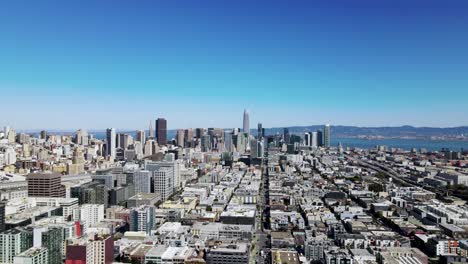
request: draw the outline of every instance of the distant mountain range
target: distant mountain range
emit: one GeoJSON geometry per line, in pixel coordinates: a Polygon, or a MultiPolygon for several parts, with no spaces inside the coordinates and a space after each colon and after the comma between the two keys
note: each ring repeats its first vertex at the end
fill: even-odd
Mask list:
{"type": "MultiPolygon", "coordinates": [[[[367,127],[345,126],[330,126],[331,134],[335,137],[374,137],[378,136],[385,137],[391,137],[402,138],[406,137],[411,138],[447,137],[468,137],[468,126],[453,127],[447,128],[423,127],[404,126],[394,127],[367,127]]],[[[322,125],[315,125],[311,126],[298,126],[288,127],[288,129],[291,134],[302,134],[311,131],[323,130],[324,126],[322,125]]],[[[270,128],[266,130],[266,134],[274,134],[278,133],[282,134],[285,128],[270,128]]]]}

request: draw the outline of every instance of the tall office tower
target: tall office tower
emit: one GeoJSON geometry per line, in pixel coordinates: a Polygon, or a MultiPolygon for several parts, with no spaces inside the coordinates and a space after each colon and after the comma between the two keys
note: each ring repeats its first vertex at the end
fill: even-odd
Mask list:
{"type": "Polygon", "coordinates": [[[10,126],[5,126],[4,129],[4,138],[7,138],[8,136],[8,134],[10,130],[10,126]]]}
{"type": "Polygon", "coordinates": [[[149,171],[144,170],[142,171],[139,170],[134,173],[134,176],[133,181],[135,190],[135,194],[144,193],[151,193],[151,191],[152,173],[149,171]]]}
{"type": "Polygon", "coordinates": [[[149,126],[149,139],[154,139],[154,133],[152,125],[152,121],[150,121],[149,126]]]}
{"type": "Polygon", "coordinates": [[[232,144],[233,146],[232,139],[232,130],[225,130],[224,133],[224,143],[225,151],[228,152],[232,152],[232,144]]]}
{"type": "Polygon", "coordinates": [[[136,133],[136,141],[140,142],[143,146],[145,144],[146,140],[146,134],[144,130],[138,130],[136,133]]]}
{"type": "Polygon", "coordinates": [[[185,142],[184,138],[185,134],[184,130],[180,129],[178,131],[177,129],[176,139],[177,145],[180,147],[184,147],[184,142],[185,142]]]}
{"type": "Polygon", "coordinates": [[[40,132],[40,138],[46,140],[47,138],[47,131],[43,130],[40,132]]]}
{"type": "Polygon", "coordinates": [[[29,249],[14,257],[14,259],[13,263],[16,264],[49,264],[48,257],[48,251],[46,248],[40,247],[42,248],[33,247],[29,249]]]}
{"type": "Polygon", "coordinates": [[[72,217],[73,221],[79,221],[83,226],[83,232],[86,233],[87,228],[93,225],[98,223],[104,219],[104,204],[85,204],[73,209],[73,212],[72,217]]]}
{"type": "Polygon", "coordinates": [[[258,140],[257,148],[258,158],[263,158],[264,156],[264,140],[260,140],[259,142],[258,140]]]}
{"type": "Polygon", "coordinates": [[[160,145],[166,145],[167,143],[167,123],[166,119],[162,118],[158,118],[156,121],[156,133],[157,143],[160,145]]]}
{"type": "Polygon", "coordinates": [[[197,139],[201,139],[201,138],[205,133],[205,132],[204,128],[196,128],[195,131],[195,136],[197,139]]]}
{"type": "Polygon", "coordinates": [[[250,126],[249,113],[245,108],[243,116],[243,132],[248,133],[246,134],[250,135],[250,126]]]}
{"type": "Polygon", "coordinates": [[[258,158],[258,140],[256,139],[251,139],[250,142],[251,147],[250,151],[251,155],[251,158],[258,158]]]}
{"type": "Polygon", "coordinates": [[[30,142],[30,137],[29,135],[24,133],[20,133],[17,138],[17,142],[21,144],[26,144],[30,142]]]}
{"type": "Polygon", "coordinates": [[[318,147],[322,147],[323,145],[323,134],[322,130],[317,130],[317,145],[318,147]]]}
{"type": "Polygon", "coordinates": [[[28,184],[28,196],[37,197],[65,197],[65,191],[66,193],[65,187],[61,183],[61,174],[55,173],[33,173],[28,175],[26,179],[28,184]]]}
{"type": "Polygon", "coordinates": [[[14,129],[9,129],[9,131],[7,135],[8,143],[14,143],[16,140],[16,133],[14,129]]]}
{"type": "Polygon", "coordinates": [[[132,209],[130,213],[130,217],[129,221],[130,227],[130,231],[134,231],[145,232],[149,234],[153,227],[154,227],[155,211],[155,207],[146,205],[144,205],[137,208],[132,209]]]}
{"type": "Polygon", "coordinates": [[[264,137],[263,132],[263,130],[262,123],[258,123],[257,134],[258,139],[260,139],[264,137]]]}
{"type": "Polygon", "coordinates": [[[118,147],[125,150],[128,149],[129,146],[133,144],[133,138],[131,135],[120,133],[117,138],[118,143],[117,146],[118,147]]]}
{"type": "Polygon", "coordinates": [[[312,132],[311,135],[311,142],[310,146],[314,147],[312,148],[317,148],[318,146],[318,133],[316,132],[312,132]]]}
{"type": "Polygon", "coordinates": [[[13,228],[15,229],[10,229],[0,233],[0,263],[13,263],[14,257],[22,252],[26,251],[28,249],[33,246],[32,239],[32,232],[23,232],[19,229],[13,228]]]}
{"type": "Polygon", "coordinates": [[[290,143],[290,137],[289,130],[288,128],[284,128],[283,133],[283,138],[285,143],[288,144],[290,143]]]}
{"type": "Polygon", "coordinates": [[[154,192],[156,193],[160,193],[161,195],[162,200],[165,201],[174,193],[175,183],[175,179],[174,168],[172,167],[158,167],[154,172],[154,177],[153,175],[154,183],[154,192]]]}
{"type": "Polygon", "coordinates": [[[325,147],[330,147],[330,125],[328,124],[326,124],[324,128],[324,143],[325,147]]]}
{"type": "Polygon", "coordinates": [[[91,234],[87,237],[85,236],[78,238],[69,240],[66,247],[66,255],[65,264],[111,264],[114,260],[114,243],[112,235],[101,235],[91,234]]]}
{"type": "Polygon", "coordinates": [[[212,132],[212,133],[214,137],[221,138],[223,136],[224,130],[220,128],[214,128],[212,132]]]}
{"type": "Polygon", "coordinates": [[[79,145],[88,145],[89,137],[87,131],[82,129],[80,129],[76,131],[75,135],[74,142],[79,145]]]}
{"type": "Polygon", "coordinates": [[[184,143],[185,147],[189,147],[189,148],[193,147],[194,132],[192,128],[190,128],[185,130],[185,134],[184,137],[185,141],[184,143]]]}
{"type": "Polygon", "coordinates": [[[133,145],[133,146],[136,156],[137,159],[142,159],[144,157],[143,152],[143,146],[141,142],[137,141],[135,141],[133,145]]]}
{"type": "Polygon", "coordinates": [[[311,146],[311,134],[310,132],[306,132],[304,136],[304,146],[311,146]]]}
{"type": "Polygon", "coordinates": [[[247,133],[246,132],[242,132],[237,135],[237,137],[236,148],[239,153],[243,154],[246,152],[249,145],[249,138],[247,133]]]}
{"type": "Polygon", "coordinates": [[[48,249],[48,264],[62,264],[62,251],[64,238],[63,229],[59,227],[36,227],[33,231],[33,247],[39,248],[43,247],[48,249]]]}
{"type": "Polygon", "coordinates": [[[116,136],[116,148],[122,148],[123,143],[124,139],[124,134],[120,133],[117,133],[116,136]]]}
{"type": "Polygon", "coordinates": [[[215,136],[214,135],[215,128],[208,128],[207,130],[207,134],[211,136],[215,136]]]}
{"type": "Polygon", "coordinates": [[[111,160],[114,160],[116,157],[116,132],[114,128],[110,128],[106,130],[106,141],[107,155],[111,157],[111,160]]]}
{"type": "Polygon", "coordinates": [[[2,232],[6,229],[5,226],[5,212],[6,202],[1,201],[0,204],[0,232],[2,232]]]}
{"type": "Polygon", "coordinates": [[[144,147],[144,151],[143,149],[144,155],[145,156],[150,156],[154,154],[154,149],[155,141],[152,139],[148,139],[145,144],[144,147]]]}
{"type": "Polygon", "coordinates": [[[202,152],[207,152],[211,150],[211,136],[209,135],[203,135],[201,138],[201,148],[202,152]]]}

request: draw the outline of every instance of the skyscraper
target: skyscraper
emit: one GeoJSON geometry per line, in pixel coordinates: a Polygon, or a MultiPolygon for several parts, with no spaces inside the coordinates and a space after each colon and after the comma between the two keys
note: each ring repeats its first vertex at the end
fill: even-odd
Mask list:
{"type": "Polygon", "coordinates": [[[152,126],[152,121],[150,121],[149,126],[149,139],[154,139],[154,132],[152,126]]]}
{"type": "Polygon", "coordinates": [[[249,136],[250,134],[250,126],[249,113],[245,108],[243,116],[243,132],[248,134],[249,136]]]}
{"type": "Polygon", "coordinates": [[[285,143],[288,144],[290,143],[290,137],[289,130],[288,128],[284,128],[283,133],[283,138],[285,143]]]}
{"type": "Polygon", "coordinates": [[[185,147],[193,147],[194,130],[191,128],[187,129],[186,128],[184,138],[185,142],[184,143],[185,147]]]}
{"type": "Polygon", "coordinates": [[[317,145],[318,147],[322,147],[323,145],[323,134],[322,130],[317,130],[317,145]]]}
{"type": "Polygon", "coordinates": [[[157,141],[159,145],[166,145],[167,143],[167,123],[166,119],[162,118],[158,118],[156,121],[156,135],[157,141]]]}
{"type": "Polygon", "coordinates": [[[141,143],[141,145],[144,145],[146,140],[146,134],[144,130],[138,130],[136,133],[136,141],[142,142],[141,143]]]}
{"type": "Polygon", "coordinates": [[[184,130],[180,129],[178,131],[177,129],[176,139],[177,145],[180,147],[184,147],[185,139],[184,140],[185,134],[184,130]]]}
{"type": "Polygon", "coordinates": [[[307,146],[311,146],[311,134],[310,132],[306,132],[304,136],[304,145],[307,146]]]}
{"type": "Polygon", "coordinates": [[[311,141],[310,146],[316,148],[318,147],[318,134],[317,132],[313,132],[309,135],[311,135],[311,141]]]}
{"type": "Polygon", "coordinates": [[[201,139],[201,138],[204,134],[204,130],[205,132],[204,128],[196,128],[195,131],[195,136],[197,139],[201,139]]]}
{"type": "Polygon", "coordinates": [[[260,139],[264,136],[263,133],[262,123],[258,123],[257,134],[258,139],[260,139]]]}
{"type": "Polygon", "coordinates": [[[232,152],[232,137],[233,131],[231,130],[227,130],[225,131],[224,132],[224,137],[225,151],[228,152],[232,152]]]}
{"type": "Polygon", "coordinates": [[[89,136],[86,130],[80,129],[77,131],[76,132],[74,142],[79,145],[83,145],[87,146],[89,142],[89,136]]]}
{"type": "Polygon", "coordinates": [[[330,125],[328,124],[326,124],[324,128],[324,146],[326,147],[330,147],[330,125]]]}
{"type": "Polygon", "coordinates": [[[243,154],[246,152],[249,145],[249,138],[247,133],[246,132],[242,132],[237,135],[237,137],[236,148],[239,153],[243,154]]]}
{"type": "Polygon", "coordinates": [[[116,132],[114,128],[110,128],[106,130],[106,143],[107,155],[111,157],[112,160],[114,160],[116,156],[116,132]]]}
{"type": "Polygon", "coordinates": [[[40,138],[46,140],[47,138],[47,131],[43,130],[40,132],[40,138]]]}
{"type": "Polygon", "coordinates": [[[212,140],[210,135],[203,135],[201,138],[201,149],[203,152],[207,152],[211,150],[212,142],[211,142],[212,140]]]}

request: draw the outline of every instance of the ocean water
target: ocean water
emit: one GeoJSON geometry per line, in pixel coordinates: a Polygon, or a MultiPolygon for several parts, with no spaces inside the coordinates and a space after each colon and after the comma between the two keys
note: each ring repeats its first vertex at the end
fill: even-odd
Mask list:
{"type": "Polygon", "coordinates": [[[333,138],[332,136],[331,141],[332,146],[337,146],[340,142],[343,147],[353,147],[366,149],[373,148],[378,145],[382,145],[387,146],[391,148],[400,148],[406,150],[410,150],[413,148],[419,149],[424,148],[430,151],[439,151],[443,148],[447,148],[453,151],[468,150],[468,141],[446,140],[434,140],[412,139],[372,139],[350,138],[333,138]]]}

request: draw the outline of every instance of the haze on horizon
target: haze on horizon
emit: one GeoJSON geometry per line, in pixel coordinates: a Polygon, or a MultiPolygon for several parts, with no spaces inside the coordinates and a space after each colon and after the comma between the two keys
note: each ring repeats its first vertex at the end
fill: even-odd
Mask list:
{"type": "Polygon", "coordinates": [[[241,127],[243,108],[249,109],[251,128],[261,121],[265,127],[301,126],[326,123],[357,126],[395,126],[406,125],[436,127],[450,127],[468,125],[468,33],[468,2],[402,1],[383,2],[366,0],[343,3],[336,1],[245,1],[237,2],[215,1],[186,1],[183,6],[173,1],[102,1],[96,2],[28,1],[0,2],[0,103],[2,107],[0,126],[7,125],[19,129],[103,129],[107,127],[126,129],[148,129],[149,121],[161,117],[168,119],[168,129],[192,127],[241,127]]]}

